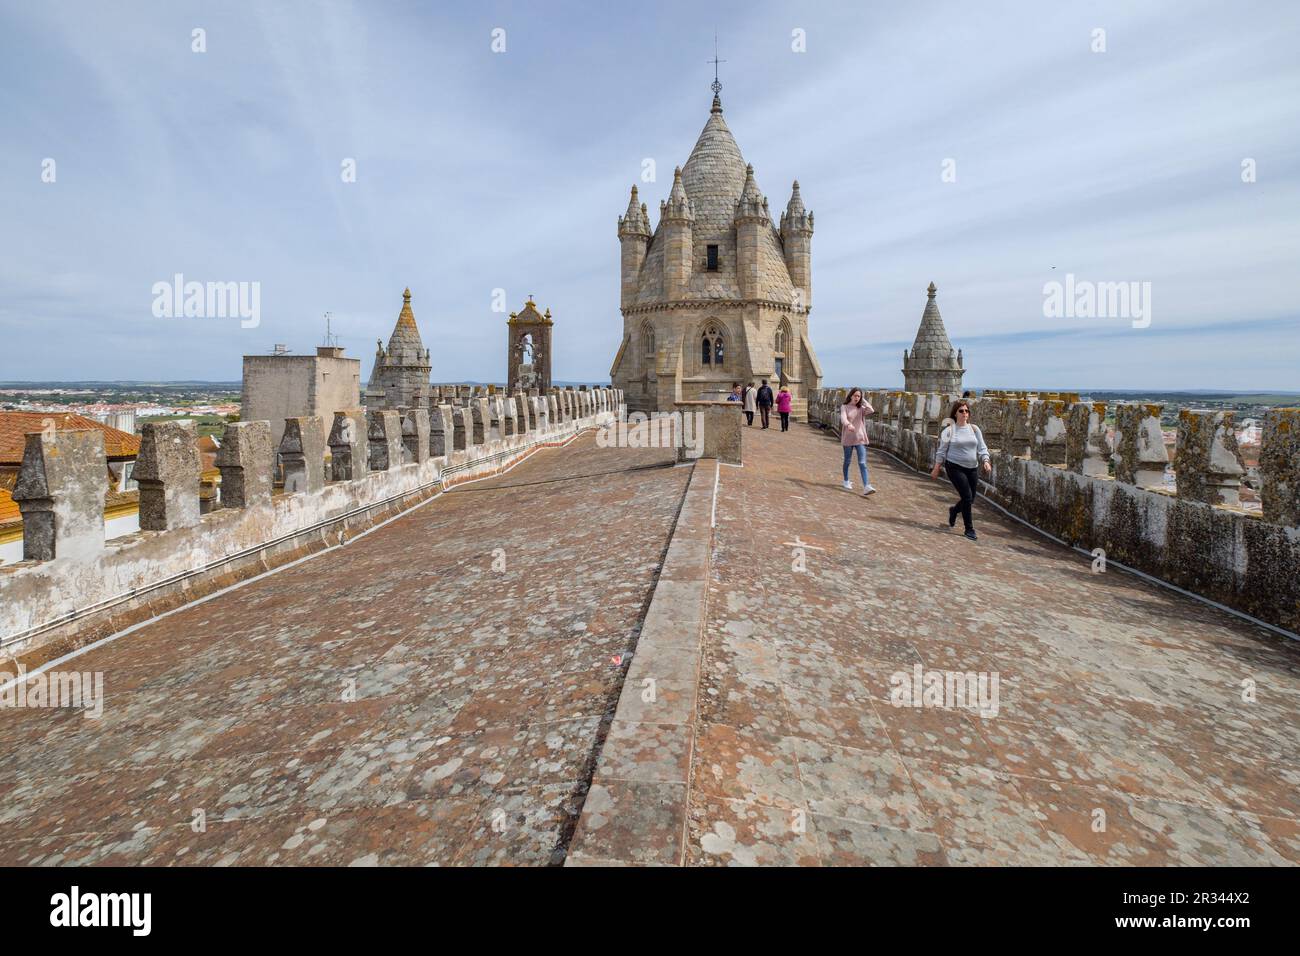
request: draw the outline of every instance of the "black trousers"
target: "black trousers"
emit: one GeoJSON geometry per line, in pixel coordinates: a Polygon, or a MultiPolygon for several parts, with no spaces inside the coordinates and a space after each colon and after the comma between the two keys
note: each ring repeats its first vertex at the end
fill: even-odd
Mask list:
{"type": "Polygon", "coordinates": [[[759,405],[760,414],[762,426],[765,429],[769,427],[769,420],[771,409],[771,405],[759,405]]]}
{"type": "Polygon", "coordinates": [[[754,412],[746,410],[745,413],[747,420],[747,425],[752,426],[754,418],[754,412]]]}
{"type": "Polygon", "coordinates": [[[945,462],[944,467],[949,479],[959,495],[959,500],[957,508],[962,517],[965,530],[969,531],[973,529],[971,506],[978,487],[977,483],[978,467],[972,467],[968,468],[956,465],[951,462],[945,462]]]}
{"type": "Polygon", "coordinates": [[[781,431],[788,431],[790,412],[780,412],[781,422],[781,431]]]}

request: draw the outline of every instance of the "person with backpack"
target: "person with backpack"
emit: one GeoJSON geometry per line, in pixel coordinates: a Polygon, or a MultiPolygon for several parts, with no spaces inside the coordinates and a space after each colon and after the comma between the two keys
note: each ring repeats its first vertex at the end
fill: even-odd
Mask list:
{"type": "Polygon", "coordinates": [[[869,442],[867,431],[867,417],[874,413],[874,409],[866,400],[861,388],[851,388],[840,410],[840,434],[843,451],[843,487],[847,490],[852,490],[853,486],[849,476],[849,468],[852,457],[856,451],[863,487],[862,497],[868,497],[877,491],[870,483],[866,460],[866,447],[869,442]]]}
{"type": "Polygon", "coordinates": [[[780,386],[778,395],[776,397],[776,406],[781,418],[781,431],[786,433],[789,429],[789,420],[792,404],[792,395],[787,386],[780,386]]]}
{"type": "Polygon", "coordinates": [[[764,379],[761,386],[758,390],[756,397],[756,401],[760,415],[763,429],[768,429],[770,414],[774,399],[773,393],[766,380],[764,379]]]}
{"type": "Polygon", "coordinates": [[[978,489],[978,470],[981,466],[986,476],[991,474],[991,461],[989,452],[979,427],[970,423],[970,406],[968,400],[960,399],[952,406],[949,418],[953,422],[942,429],[931,474],[931,478],[938,478],[941,466],[945,469],[950,480],[959,497],[958,502],[949,508],[948,527],[954,527],[957,515],[962,514],[966,538],[976,541],[978,537],[973,526],[971,507],[978,489]]]}

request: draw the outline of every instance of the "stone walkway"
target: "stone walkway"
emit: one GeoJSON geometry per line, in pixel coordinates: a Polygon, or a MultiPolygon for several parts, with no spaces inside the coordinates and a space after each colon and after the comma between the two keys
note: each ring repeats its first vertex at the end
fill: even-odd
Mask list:
{"type": "Polygon", "coordinates": [[[106,705],[98,721],[68,710],[0,709],[0,864],[546,864],[560,861],[584,796],[596,747],[617,698],[627,664],[619,659],[633,644],[691,471],[667,466],[672,452],[600,450],[590,433],[565,449],[539,452],[504,476],[462,487],[343,547],[161,619],[60,667],[104,673],[106,705]]]}
{"type": "MultiPolygon", "coordinates": [[[[873,452],[873,499],[839,489],[839,444],[798,423],[790,433],[746,429],[744,468],[721,467],[694,708],[665,680],[682,755],[679,797],[618,809],[621,838],[662,845],[633,847],[629,859],[664,858],[694,864],[1295,864],[1300,858],[1300,650],[1295,643],[1117,569],[1093,575],[1089,561],[976,503],[980,542],[967,541],[943,522],[951,490],[873,452]],[[930,701],[920,707],[893,706],[891,677],[923,681],[932,671],[984,675],[988,716],[930,701]]],[[[459,488],[352,543],[151,623],[60,668],[105,673],[106,706],[99,721],[68,710],[0,709],[0,864],[554,864],[564,860],[692,470],[667,467],[671,452],[597,449],[590,433],[564,450],[540,452],[503,477],[459,488]]],[[[712,500],[694,504],[685,555],[706,555],[712,500]]],[[[710,500],[714,462],[691,487],[710,500]]]]}
{"type": "Polygon", "coordinates": [[[1300,645],[1119,570],[1091,574],[1091,561],[976,502],[977,543],[945,526],[951,486],[908,470],[880,452],[869,455],[877,495],[866,500],[839,488],[839,443],[800,423],[789,432],[746,430],[743,468],[722,468],[691,767],[685,857],[689,864],[1296,864],[1300,854],[1300,645]],[[917,668],[998,676],[997,716],[938,706],[893,706],[891,676],[901,673],[911,686],[917,668]],[[802,542],[805,572],[792,571],[796,542],[802,542]],[[1246,680],[1253,681],[1255,701],[1242,700],[1246,680]]]}

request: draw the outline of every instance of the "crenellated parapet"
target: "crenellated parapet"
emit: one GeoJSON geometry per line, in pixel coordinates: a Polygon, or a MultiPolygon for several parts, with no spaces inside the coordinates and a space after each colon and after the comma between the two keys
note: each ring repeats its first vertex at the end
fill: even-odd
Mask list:
{"type": "Polygon", "coordinates": [[[1294,526],[1300,526],[1300,408],[1276,408],[1266,413],[1263,429],[1259,465],[1262,482],[1261,498],[1264,520],[1294,526]]]}
{"type": "Polygon", "coordinates": [[[430,437],[431,431],[429,409],[421,407],[401,409],[401,437],[403,452],[403,463],[422,464],[430,455],[430,437]]]}
{"type": "Polygon", "coordinates": [[[20,473],[12,493],[24,519],[24,560],[43,561],[67,558],[83,560],[93,559],[103,547],[105,539],[103,513],[105,494],[103,433],[97,430],[54,430],[27,435],[20,473]]]}
{"type": "MultiPolygon", "coordinates": [[[[139,524],[142,531],[166,531],[198,524],[200,516],[198,493],[200,471],[196,429],[192,422],[160,422],[144,424],[141,429],[141,445],[133,475],[139,486],[139,524]]],[[[286,423],[286,436],[291,423],[297,429],[303,419],[289,419],[286,423]]],[[[317,440],[322,425],[317,422],[317,440]]]]}
{"type": "Polygon", "coordinates": [[[270,423],[265,421],[232,422],[226,426],[215,462],[221,476],[221,503],[223,507],[238,508],[255,507],[269,503],[273,495],[275,456],[272,452],[270,423]]]}
{"type": "Polygon", "coordinates": [[[1047,464],[1065,464],[1067,459],[1067,404],[1060,400],[1047,400],[1034,403],[1031,410],[1030,421],[1030,430],[1032,434],[1032,458],[1047,464]]]}
{"type": "MultiPolygon", "coordinates": [[[[334,481],[360,479],[369,472],[369,453],[367,415],[364,407],[336,410],[328,440],[331,458],[331,477],[334,481]]],[[[226,497],[223,476],[222,498],[226,497]]]]}
{"type": "MultiPolygon", "coordinates": [[[[985,394],[972,401],[972,422],[980,427],[992,454],[993,473],[981,479],[981,494],[1031,525],[1092,555],[1099,549],[1110,559],[1289,631],[1300,631],[1300,480],[1300,408],[1274,409],[1266,415],[1260,447],[1261,511],[1248,510],[1238,502],[1243,471],[1231,413],[1183,411],[1174,456],[1175,492],[1164,481],[1169,459],[1160,425],[1160,405],[1081,402],[1067,393],[985,394]]],[[[868,428],[874,454],[887,453],[920,472],[931,469],[938,439],[930,433],[934,393],[880,391],[866,393],[875,411],[868,428]]],[[[837,434],[843,389],[818,389],[809,394],[809,422],[837,434]]]]}
{"type": "Polygon", "coordinates": [[[12,652],[57,640],[66,648],[93,640],[277,565],[347,540],[355,533],[462,482],[496,474],[541,447],[566,445],[578,433],[613,422],[618,396],[611,388],[553,390],[546,395],[506,395],[477,386],[435,386],[428,404],[397,409],[339,408],[327,420],[316,416],[285,419],[280,446],[273,447],[270,421],[246,421],[228,425],[215,463],[221,474],[220,507],[203,514],[199,506],[200,461],[192,423],[145,423],[135,473],[140,486],[140,532],[104,541],[104,452],[101,431],[61,431],[27,436],[23,463],[12,494],[23,514],[24,561],[0,566],[0,647],[12,652]],[[517,412],[522,426],[513,431],[506,409],[517,412]],[[284,475],[282,488],[275,485],[277,462],[284,475]]]}
{"type": "MultiPolygon", "coordinates": [[[[322,416],[304,416],[287,419],[279,450],[280,461],[284,471],[284,488],[286,493],[309,492],[319,491],[325,484],[323,423],[322,416]]],[[[185,470],[187,474],[193,469],[187,463],[185,470]]],[[[144,527],[142,498],[141,527],[144,527]]]]}
{"type": "Polygon", "coordinates": [[[1104,402],[1074,402],[1069,405],[1066,422],[1066,467],[1072,472],[1093,477],[1103,477],[1109,474],[1113,449],[1105,427],[1107,410],[1104,402]]]}
{"type": "Polygon", "coordinates": [[[1175,466],[1177,495],[1182,498],[1214,504],[1237,505],[1241,499],[1239,493],[1241,478],[1245,472],[1233,427],[1233,413],[1229,411],[1214,412],[1183,409],[1179,413],[1175,466]]]}
{"type": "Polygon", "coordinates": [[[1167,464],[1169,460],[1160,423],[1163,406],[1155,403],[1120,403],[1115,406],[1115,476],[1117,480],[1142,487],[1163,487],[1167,464]]]}

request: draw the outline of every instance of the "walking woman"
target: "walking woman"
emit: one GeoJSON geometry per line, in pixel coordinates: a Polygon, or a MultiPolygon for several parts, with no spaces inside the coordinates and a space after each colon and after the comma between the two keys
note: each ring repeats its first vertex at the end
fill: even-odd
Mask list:
{"type": "Polygon", "coordinates": [[[741,399],[748,426],[752,426],[756,409],[756,390],[752,383],[747,383],[742,391],[742,397],[741,399]]]}
{"type": "Polygon", "coordinates": [[[942,430],[931,477],[938,479],[941,466],[945,468],[948,476],[959,496],[958,502],[949,509],[948,526],[954,527],[959,512],[963,519],[966,538],[977,540],[970,510],[977,490],[977,466],[982,468],[986,475],[991,474],[990,456],[980,428],[970,423],[970,404],[963,398],[953,404],[949,417],[953,423],[942,430]]]}
{"type": "Polygon", "coordinates": [[[781,431],[785,432],[789,430],[789,421],[792,405],[792,395],[786,386],[781,386],[776,399],[776,404],[781,420],[781,431]]]}
{"type": "Polygon", "coordinates": [[[847,490],[852,490],[853,486],[849,476],[850,462],[856,450],[859,469],[864,489],[861,496],[865,497],[873,494],[877,491],[869,482],[869,476],[866,461],[866,447],[869,442],[867,434],[867,417],[875,412],[873,408],[866,400],[861,388],[852,388],[840,410],[841,443],[843,448],[843,487],[847,490]]]}

